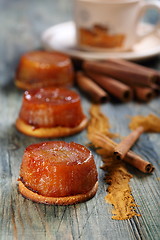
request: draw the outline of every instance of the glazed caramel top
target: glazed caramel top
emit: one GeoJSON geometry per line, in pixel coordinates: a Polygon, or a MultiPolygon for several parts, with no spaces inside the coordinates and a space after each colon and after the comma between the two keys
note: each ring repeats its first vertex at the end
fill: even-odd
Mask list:
{"type": "Polygon", "coordinates": [[[71,143],[67,143],[63,141],[56,141],[52,142],[45,142],[37,144],[33,144],[27,147],[25,153],[26,154],[34,160],[32,161],[46,161],[50,162],[55,165],[59,164],[72,165],[77,165],[85,163],[85,162],[89,161],[92,156],[90,151],[85,147],[79,144],[72,142],[71,143]]]}
{"type": "Polygon", "coordinates": [[[24,55],[23,57],[24,59],[29,61],[33,63],[39,67],[40,66],[42,68],[46,68],[52,66],[56,66],[54,65],[61,67],[68,65],[70,62],[70,61],[69,57],[65,55],[58,52],[38,51],[32,51],[34,52],[29,52],[24,55]]]}
{"type": "Polygon", "coordinates": [[[49,104],[58,105],[77,102],[81,100],[80,99],[79,95],[75,92],[66,88],[57,88],[51,87],[53,88],[48,88],[34,89],[29,91],[25,91],[24,96],[24,100],[30,102],[37,104],[35,103],[43,103],[47,102],[49,104]]]}

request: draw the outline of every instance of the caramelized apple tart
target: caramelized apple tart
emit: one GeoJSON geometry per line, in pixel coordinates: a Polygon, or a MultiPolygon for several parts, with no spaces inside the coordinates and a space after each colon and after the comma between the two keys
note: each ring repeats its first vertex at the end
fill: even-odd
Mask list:
{"type": "Polygon", "coordinates": [[[64,87],[69,87],[73,85],[73,79],[74,73],[72,63],[69,57],[61,53],[52,51],[34,51],[26,53],[20,58],[20,61],[16,72],[15,81],[16,86],[25,90],[30,89],[36,88],[53,86],[64,87]]]}
{"type": "Polygon", "coordinates": [[[16,126],[19,131],[27,135],[43,138],[45,137],[49,138],[50,137],[62,137],[74,134],[81,131],[86,127],[87,123],[87,119],[82,110],[81,102],[79,94],[72,90],[65,88],[59,88],[54,87],[50,88],[46,88],[36,89],[29,90],[24,92],[22,104],[19,114],[19,116],[16,122],[16,126]]]}
{"type": "Polygon", "coordinates": [[[20,170],[19,187],[19,192],[25,197],[35,202],[49,204],[64,205],[68,205],[86,201],[93,197],[96,193],[98,187],[97,172],[96,166],[94,160],[94,158],[89,149],[88,149],[82,145],[72,142],[68,143],[63,141],[49,141],[36,144],[33,144],[27,147],[24,153],[20,170]]]}

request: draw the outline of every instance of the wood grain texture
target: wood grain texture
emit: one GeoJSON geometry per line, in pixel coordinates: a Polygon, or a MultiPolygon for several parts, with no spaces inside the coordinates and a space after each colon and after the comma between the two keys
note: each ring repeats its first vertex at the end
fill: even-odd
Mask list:
{"type": "MultiPolygon", "coordinates": [[[[141,217],[135,217],[129,220],[120,221],[112,220],[111,215],[112,206],[106,203],[104,199],[106,192],[107,185],[104,181],[104,172],[99,168],[102,163],[100,157],[94,153],[99,175],[99,188],[95,197],[89,201],[84,203],[71,206],[47,206],[35,203],[23,198],[17,191],[17,179],[19,175],[19,169],[24,149],[30,144],[42,141],[32,137],[28,137],[18,132],[15,128],[15,123],[20,107],[23,92],[17,89],[13,84],[14,75],[19,58],[25,51],[41,48],[40,36],[44,30],[54,24],[69,20],[73,17],[71,16],[72,2],[69,0],[51,1],[33,0],[0,0],[0,33],[1,31],[0,41],[0,143],[0,239],[4,240],[17,239],[33,239],[37,240],[42,239],[90,240],[104,240],[108,239],[119,240],[141,239],[150,240],[160,240],[160,200],[160,139],[159,134],[143,134],[135,146],[134,150],[148,160],[152,162],[156,169],[153,174],[146,175],[128,165],[128,169],[133,175],[130,185],[136,202],[140,206],[136,209],[141,215],[141,217]]],[[[102,104],[102,110],[109,118],[112,126],[111,130],[124,136],[129,133],[128,125],[129,121],[128,115],[132,115],[154,113],[160,116],[160,99],[159,97],[147,104],[129,103],[125,104],[111,103],[102,104]]],[[[64,139],[67,141],[73,141],[83,144],[87,144],[86,132],[84,131],[76,135],[64,139]]],[[[160,69],[160,56],[143,64],[155,68],[160,69]]],[[[82,103],[84,111],[88,116],[88,110],[90,106],[90,102],[82,95],[82,103]]]]}

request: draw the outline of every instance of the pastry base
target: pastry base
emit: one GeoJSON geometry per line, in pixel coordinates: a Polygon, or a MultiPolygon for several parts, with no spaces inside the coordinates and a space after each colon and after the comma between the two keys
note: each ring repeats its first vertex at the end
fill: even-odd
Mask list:
{"type": "Polygon", "coordinates": [[[26,187],[25,186],[22,182],[23,181],[19,181],[19,185],[18,188],[20,193],[26,198],[38,203],[40,203],[52,205],[70,205],[86,201],[92,198],[96,194],[98,187],[98,180],[93,187],[89,192],[83,194],[73,195],[75,196],[59,197],[46,197],[38,194],[30,190],[26,187]]]}
{"type": "Polygon", "coordinates": [[[16,121],[16,128],[21,132],[27,135],[40,138],[50,138],[63,137],[75,134],[81,131],[87,126],[87,121],[88,123],[86,116],[78,126],[72,128],[66,127],[59,127],[43,128],[41,127],[37,128],[33,128],[35,127],[26,123],[22,120],[19,117],[16,121]]]}

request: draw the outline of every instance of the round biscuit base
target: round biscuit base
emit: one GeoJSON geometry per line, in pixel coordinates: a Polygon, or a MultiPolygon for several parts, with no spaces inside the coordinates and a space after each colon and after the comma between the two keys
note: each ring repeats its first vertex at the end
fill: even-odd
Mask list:
{"type": "Polygon", "coordinates": [[[26,135],[27,135],[40,138],[50,138],[63,137],[75,134],[81,131],[86,127],[88,122],[86,117],[85,117],[78,126],[72,128],[66,127],[60,127],[42,128],[43,127],[38,128],[34,128],[33,126],[26,123],[22,120],[19,117],[16,121],[16,127],[18,130],[26,135]]]}
{"type": "Polygon", "coordinates": [[[97,191],[98,187],[98,180],[93,187],[89,192],[83,194],[73,195],[75,196],[59,197],[46,197],[38,194],[30,190],[26,187],[25,186],[22,182],[23,181],[19,181],[19,183],[18,187],[19,191],[22,195],[24,197],[28,199],[33,201],[34,202],[46,204],[51,205],[70,205],[82,202],[84,202],[92,198],[93,198],[97,191]]]}

